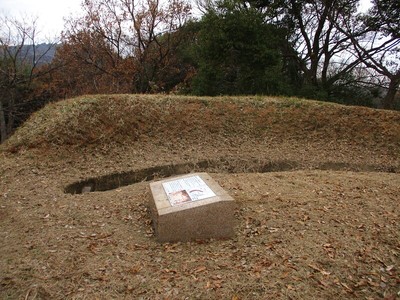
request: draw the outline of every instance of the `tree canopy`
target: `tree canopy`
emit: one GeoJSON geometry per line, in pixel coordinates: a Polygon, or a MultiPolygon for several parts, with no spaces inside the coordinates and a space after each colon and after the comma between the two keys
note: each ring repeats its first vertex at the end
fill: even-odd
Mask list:
{"type": "Polygon", "coordinates": [[[224,8],[217,11],[210,11],[205,14],[199,23],[196,44],[192,45],[192,59],[197,71],[193,79],[192,89],[193,93],[202,95],[237,94],[259,94],[264,93],[273,94],[284,93],[284,81],[282,71],[282,56],[280,50],[285,43],[285,32],[276,26],[265,22],[265,15],[256,9],[248,8],[243,10],[239,7],[224,4],[224,8]]]}

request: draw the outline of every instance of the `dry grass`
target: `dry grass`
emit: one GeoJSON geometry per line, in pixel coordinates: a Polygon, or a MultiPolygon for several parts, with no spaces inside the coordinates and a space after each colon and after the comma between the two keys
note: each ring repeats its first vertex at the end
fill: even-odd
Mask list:
{"type": "Polygon", "coordinates": [[[155,95],[105,95],[101,96],[85,96],[55,103],[47,106],[32,116],[5,145],[5,149],[14,152],[21,148],[45,148],[66,145],[80,147],[110,143],[126,143],[131,144],[141,139],[166,136],[183,138],[197,135],[211,139],[241,135],[263,138],[273,135],[300,140],[320,137],[328,135],[328,138],[343,140],[349,139],[360,142],[394,143],[398,145],[400,141],[400,116],[398,112],[382,111],[357,107],[348,107],[320,102],[290,98],[248,97],[230,97],[208,98],[155,95]]]}
{"type": "Polygon", "coordinates": [[[400,245],[400,219],[398,207],[400,190],[400,113],[293,99],[257,97],[235,97],[201,98],[158,95],[104,95],[81,97],[48,105],[30,118],[0,150],[0,299],[383,299],[397,299],[399,295],[400,245]],[[161,176],[164,166],[196,166],[197,162],[232,195],[238,204],[236,238],[224,241],[201,241],[186,243],[160,244],[155,241],[147,208],[150,195],[148,183],[144,181],[107,191],[73,195],[63,192],[70,184],[90,178],[100,181],[112,174],[139,174],[161,176]]]}

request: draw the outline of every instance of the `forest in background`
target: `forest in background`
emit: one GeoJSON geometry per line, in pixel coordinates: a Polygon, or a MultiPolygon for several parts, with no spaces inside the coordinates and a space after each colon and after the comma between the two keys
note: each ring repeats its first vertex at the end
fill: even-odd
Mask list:
{"type": "Polygon", "coordinates": [[[267,95],[294,96],[353,105],[358,105],[399,110],[400,58],[400,2],[387,0],[373,0],[371,9],[363,14],[358,12],[358,0],[253,0],[249,1],[231,0],[197,0],[196,9],[202,13],[194,18],[192,5],[183,0],[164,2],[156,0],[85,0],[82,4],[82,15],[66,20],[65,28],[59,41],[42,44],[35,20],[30,21],[0,17],[0,131],[2,143],[33,112],[49,102],[84,94],[151,93],[165,93],[203,95],[267,95]]]}

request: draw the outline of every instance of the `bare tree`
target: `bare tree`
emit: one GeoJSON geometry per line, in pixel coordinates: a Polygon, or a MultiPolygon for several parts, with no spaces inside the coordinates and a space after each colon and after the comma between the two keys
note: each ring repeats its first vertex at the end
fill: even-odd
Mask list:
{"type": "Polygon", "coordinates": [[[345,0],[341,1],[331,0],[316,0],[304,1],[288,0],[287,4],[290,17],[289,21],[294,28],[293,34],[291,40],[297,53],[296,58],[298,66],[303,71],[305,82],[313,86],[321,88],[328,91],[332,85],[339,81],[355,67],[360,63],[359,59],[349,50],[350,38],[337,28],[348,18],[355,12],[358,0],[345,0]]]}
{"type": "Polygon", "coordinates": [[[383,82],[383,86],[387,91],[382,102],[384,108],[391,109],[395,108],[395,97],[400,85],[400,34],[399,30],[400,18],[400,3],[395,1],[394,2],[383,0],[373,0],[373,6],[366,15],[354,19],[350,19],[344,22],[342,26],[338,27],[341,32],[347,36],[350,40],[355,53],[362,63],[368,68],[372,69],[376,75],[381,77],[380,82],[383,82]]]}
{"type": "Polygon", "coordinates": [[[29,21],[29,17],[22,21],[4,16],[0,16],[0,129],[1,137],[0,141],[4,142],[13,130],[16,118],[20,112],[20,107],[26,99],[25,94],[30,88],[34,79],[44,74],[38,72],[39,67],[47,53],[53,48],[54,44],[48,44],[46,49],[42,49],[38,52],[39,46],[37,43],[38,37],[37,22],[36,18],[29,21]]]}
{"type": "MultiPolygon", "coordinates": [[[[190,17],[191,6],[183,0],[175,0],[167,2],[156,0],[87,0],[82,4],[85,14],[83,18],[70,20],[67,30],[64,35],[64,40],[68,43],[72,40],[79,43],[79,36],[84,32],[86,37],[94,36],[98,39],[103,39],[100,43],[109,59],[110,64],[102,71],[120,79],[121,69],[130,69],[132,92],[149,92],[158,70],[164,67],[173,48],[179,43],[179,39],[172,38],[172,34],[182,27],[190,17]]],[[[84,59],[86,63],[90,63],[99,70],[104,67],[104,64],[98,64],[96,60],[90,59],[90,50],[84,59]]],[[[87,42],[82,40],[82,46],[87,42]]]]}
{"type": "Polygon", "coordinates": [[[194,0],[196,6],[198,11],[202,14],[204,14],[210,11],[215,9],[217,5],[218,0],[194,0]]]}
{"type": "Polygon", "coordinates": [[[365,66],[374,70],[374,71],[385,79],[386,78],[384,86],[387,91],[382,103],[384,108],[389,109],[393,109],[395,104],[394,101],[400,82],[400,39],[392,37],[392,38],[376,38],[380,34],[376,32],[372,33],[364,34],[364,38],[367,42],[363,43],[361,39],[352,37],[352,41],[355,49],[365,66]]]}

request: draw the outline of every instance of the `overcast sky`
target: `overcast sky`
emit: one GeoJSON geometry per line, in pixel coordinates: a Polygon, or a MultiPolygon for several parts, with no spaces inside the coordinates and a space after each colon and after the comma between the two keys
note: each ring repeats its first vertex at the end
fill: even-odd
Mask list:
{"type": "Polygon", "coordinates": [[[53,37],[58,36],[63,29],[64,25],[63,18],[71,15],[72,14],[76,15],[80,10],[80,5],[82,0],[0,0],[0,15],[11,16],[18,18],[24,18],[28,17],[31,18],[38,17],[38,28],[42,34],[50,38],[53,37]]]}
{"type": "MultiPolygon", "coordinates": [[[[50,38],[53,37],[58,36],[63,29],[64,25],[63,18],[72,15],[70,14],[77,15],[80,11],[80,5],[82,0],[0,0],[0,14],[8,16],[13,16],[18,18],[26,16],[33,17],[38,17],[38,21],[39,23],[38,28],[45,36],[50,38]]],[[[361,8],[364,12],[369,6],[370,0],[362,0],[361,8]]]]}

